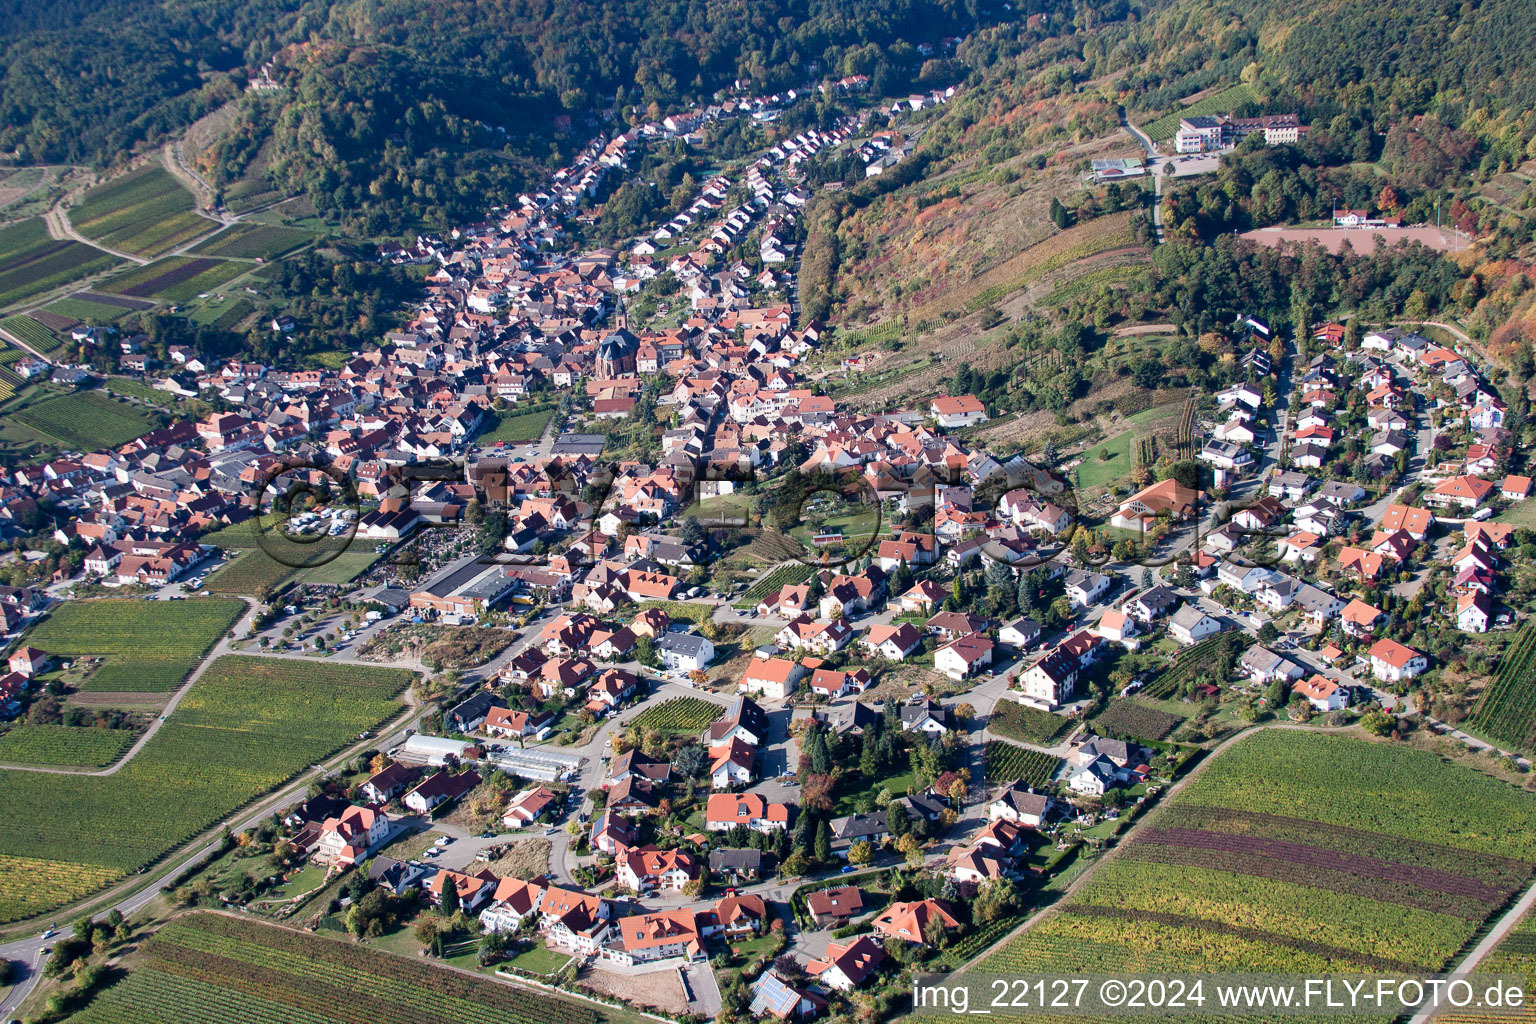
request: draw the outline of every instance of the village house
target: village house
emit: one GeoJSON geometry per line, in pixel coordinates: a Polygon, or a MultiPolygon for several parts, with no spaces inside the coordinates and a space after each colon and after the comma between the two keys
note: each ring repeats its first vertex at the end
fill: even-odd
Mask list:
{"type": "Polygon", "coordinates": [[[352,805],[336,817],[326,819],[320,827],[319,839],[312,855],[314,863],[338,869],[352,866],[365,859],[384,842],[390,832],[390,818],[383,812],[364,807],[352,805]]]}
{"type": "Polygon", "coordinates": [[[471,771],[456,775],[446,771],[438,771],[413,789],[401,800],[404,805],[415,812],[425,814],[442,804],[459,799],[480,784],[481,779],[477,772],[471,771]]]}
{"type": "Polygon", "coordinates": [[[844,942],[829,940],[824,956],[820,959],[808,961],[806,968],[808,974],[828,987],[840,991],[848,991],[860,987],[886,961],[886,954],[881,944],[869,935],[862,935],[844,942]]]}
{"type": "Polygon", "coordinates": [[[922,901],[893,903],[874,918],[872,926],[876,934],[918,944],[930,944],[942,933],[959,927],[959,921],[951,907],[942,900],[926,899],[922,901]]]}
{"type": "Polygon", "coordinates": [[[668,891],[679,891],[691,880],[699,877],[700,867],[696,859],[684,850],[660,850],[653,846],[637,848],[625,848],[615,855],[616,879],[620,885],[641,894],[655,890],[668,891]]]}
{"type": "Polygon", "coordinates": [[[1380,639],[1368,651],[1372,673],[1376,679],[1388,682],[1394,682],[1413,678],[1427,669],[1429,660],[1422,654],[1407,646],[1389,639],[1380,639]]]}
{"type": "Polygon", "coordinates": [[[710,796],[706,805],[706,830],[711,831],[726,831],[739,825],[745,825],[755,831],[762,832],[782,831],[788,827],[790,815],[790,806],[780,803],[769,803],[756,793],[731,794],[717,793],[710,796]]]}
{"type": "Polygon", "coordinates": [[[1168,628],[1169,634],[1179,643],[1185,646],[1190,646],[1223,630],[1220,622],[1205,613],[1197,605],[1187,604],[1179,609],[1170,620],[1168,628]]]}

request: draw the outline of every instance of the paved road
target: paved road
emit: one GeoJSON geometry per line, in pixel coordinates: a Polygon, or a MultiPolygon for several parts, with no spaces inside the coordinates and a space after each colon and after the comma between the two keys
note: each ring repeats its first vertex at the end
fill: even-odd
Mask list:
{"type": "MultiPolygon", "coordinates": [[[[1489,932],[1455,967],[1450,973],[1458,975],[1470,974],[1520,921],[1523,916],[1536,904],[1536,883],[1528,888],[1524,894],[1503,916],[1489,932]]],[[[1413,1017],[1408,1024],[1424,1024],[1435,1015],[1434,1009],[1426,1009],[1413,1017]]]]}
{"type": "Polygon", "coordinates": [[[1153,225],[1156,241],[1160,244],[1164,239],[1163,217],[1161,207],[1161,200],[1163,192],[1163,166],[1160,162],[1161,158],[1152,141],[1141,129],[1122,117],[1122,125],[1143,147],[1147,154],[1148,162],[1154,185],[1153,225]]]}

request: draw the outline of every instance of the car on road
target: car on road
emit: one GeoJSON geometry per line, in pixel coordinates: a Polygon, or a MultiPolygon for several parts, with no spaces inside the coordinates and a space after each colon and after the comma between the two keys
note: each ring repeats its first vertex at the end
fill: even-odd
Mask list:
{"type": "Polygon", "coordinates": [[[840,870],[839,874],[846,874],[854,872],[857,868],[852,864],[843,866],[840,870]]]}
{"type": "Polygon", "coordinates": [[[57,932],[55,928],[50,927],[43,932],[40,937],[45,940],[53,937],[57,932]]]}

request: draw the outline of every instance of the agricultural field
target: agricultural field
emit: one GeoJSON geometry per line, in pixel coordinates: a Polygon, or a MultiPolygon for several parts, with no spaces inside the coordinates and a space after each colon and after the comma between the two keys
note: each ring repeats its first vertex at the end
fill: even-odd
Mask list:
{"type": "Polygon", "coordinates": [[[276,560],[264,550],[252,549],[241,552],[207,578],[206,587],[212,594],[237,595],[256,595],[276,587],[288,580],[296,571],[295,567],[276,560]]]}
{"type": "Polygon", "coordinates": [[[622,1008],[596,1005],[506,985],[412,959],[270,925],[212,913],[198,913],[166,925],[145,944],[143,961],[123,979],[70,1019],[73,1024],[353,1024],[366,1003],[366,1020],[375,1024],[417,1024],[426,1020],[465,1024],[637,1024],[645,1018],[622,1008]]]}
{"type": "Polygon", "coordinates": [[[1177,133],[1181,120],[1187,117],[1230,114],[1235,108],[1256,99],[1252,89],[1245,83],[1240,83],[1207,96],[1140,126],[1147,136],[1155,143],[1173,138],[1177,133]]]}
{"type": "Polygon", "coordinates": [[[1490,1011],[1448,1012],[1437,1015],[1434,1020],[1439,1024],[1527,1024],[1536,1019],[1536,1008],[1531,1007],[1529,994],[1536,989],[1536,910],[1527,913],[1513,930],[1509,932],[1478,966],[1477,970],[1481,973],[1521,976],[1525,982],[1524,989],[1527,994],[1526,1006],[1519,1016],[1507,1011],[1501,1014],[1490,1011]]]}
{"type": "Polygon", "coordinates": [[[724,709],[711,702],[692,697],[674,697],[660,704],[648,707],[631,720],[630,724],[642,730],[654,729],[663,733],[678,735],[698,733],[722,715],[724,709]]]}
{"type": "Polygon", "coordinates": [[[192,251],[207,256],[269,260],[285,255],[313,241],[314,236],[306,232],[280,226],[245,223],[237,223],[195,246],[192,251]]]}
{"type": "Polygon", "coordinates": [[[1076,470],[1076,484],[1079,491],[1106,486],[1129,478],[1138,460],[1138,431],[1128,430],[1098,444],[1092,445],[1083,454],[1081,463],[1076,470]]]}
{"type": "Polygon", "coordinates": [[[66,448],[85,451],[118,446],[153,430],[156,426],[140,409],[95,392],[76,392],[34,403],[9,417],[16,422],[56,440],[66,448]]]}
{"type": "Polygon", "coordinates": [[[1022,782],[1029,786],[1042,787],[1048,785],[1055,776],[1062,763],[1060,759],[1049,754],[1021,747],[1007,742],[994,740],[987,743],[984,750],[985,768],[988,782],[992,784],[1007,784],[1015,782],[1022,782]]]}
{"type": "Polygon", "coordinates": [[[232,655],[217,660],[190,690],[166,724],[118,773],[109,776],[49,775],[17,770],[0,774],[0,922],[20,920],[67,905],[159,859],[257,797],[272,790],[400,711],[396,697],[410,681],[410,672],[232,655]]]}
{"type": "Polygon", "coordinates": [[[71,240],[55,240],[50,237],[41,218],[31,218],[0,230],[0,306],[8,305],[107,270],[121,263],[118,258],[87,245],[71,240]]]}
{"type": "Polygon", "coordinates": [[[207,652],[244,611],[244,602],[222,598],[177,602],[105,599],[67,602],[57,608],[27,635],[26,642],[61,657],[102,656],[107,660],[81,685],[83,690],[103,692],[163,692],[176,689],[207,652]]]}
{"type": "Polygon", "coordinates": [[[16,314],[0,320],[0,328],[31,347],[40,353],[47,354],[62,344],[62,339],[32,315],[16,314]]]}
{"type": "Polygon", "coordinates": [[[54,301],[43,308],[46,312],[68,317],[76,321],[94,324],[106,323],[121,318],[134,310],[131,306],[115,303],[109,303],[85,298],[75,295],[54,301]]]}
{"type": "MultiPolygon", "coordinates": [[[[297,568],[324,568],[320,561],[340,549],[342,559],[350,552],[371,547],[368,543],[340,537],[324,537],[295,540],[285,532],[287,518],[279,514],[267,514],[259,518],[254,517],[205,535],[199,540],[230,552],[258,549],[279,562],[297,568]]],[[[220,571],[209,578],[211,584],[224,570],[220,571]]]]}
{"type": "Polygon", "coordinates": [[[135,734],[133,730],[55,725],[17,725],[0,737],[0,763],[29,764],[91,768],[105,767],[118,759],[131,745],[135,734]]]}
{"type": "Polygon", "coordinates": [[[353,548],[342,553],[330,562],[300,570],[297,579],[300,583],[338,586],[348,584],[367,571],[377,562],[381,555],[375,551],[357,548],[353,548]]]}
{"type": "Polygon", "coordinates": [[[1176,798],[1153,813],[1060,909],[980,963],[982,971],[1137,973],[1150,971],[1435,972],[1446,966],[1475,932],[1528,880],[1533,866],[1529,835],[1536,822],[1536,797],[1427,753],[1340,735],[1271,729],[1249,735],[1209,762],[1176,798]]]}
{"type": "Polygon", "coordinates": [[[101,286],[124,295],[143,298],[152,298],[171,303],[181,303],[218,288],[249,270],[249,264],[199,257],[176,256],[163,259],[110,279],[101,286]]]}
{"type": "Polygon", "coordinates": [[[1536,749],[1536,620],[1528,620],[1500,659],[1498,674],[1484,689],[1467,723],[1470,728],[1496,742],[1525,751],[1536,749]]]}
{"type": "Polygon", "coordinates": [[[1112,702],[1093,722],[1094,730],[1103,735],[1132,738],[1155,741],[1165,739],[1184,720],[1170,713],[1142,705],[1130,700],[1118,700],[1112,702]]]}
{"type": "Polygon", "coordinates": [[[189,317],[193,322],[202,326],[211,326],[221,329],[230,329],[255,311],[255,306],[250,300],[240,297],[219,296],[196,308],[189,317]]]}
{"type": "Polygon", "coordinates": [[[214,229],[216,222],[195,213],[195,198],[161,165],[151,164],[88,191],[66,214],[79,233],[110,248],[146,257],[155,257],[178,247],[214,229]]]}
{"type": "Polygon", "coordinates": [[[1007,696],[998,699],[992,711],[987,727],[990,731],[1006,738],[1039,745],[1049,745],[1075,723],[1071,719],[1024,705],[1007,696]]]}
{"type": "Polygon", "coordinates": [[[203,418],[212,408],[200,400],[186,398],[151,386],[141,381],[123,377],[108,377],[102,385],[102,390],[117,396],[132,398],[144,403],[177,412],[180,416],[192,418],[203,418]]]}

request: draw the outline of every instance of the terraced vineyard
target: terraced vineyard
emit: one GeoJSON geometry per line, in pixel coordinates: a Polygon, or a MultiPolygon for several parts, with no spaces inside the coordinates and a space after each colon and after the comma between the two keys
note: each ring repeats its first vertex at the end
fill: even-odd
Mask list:
{"type": "Polygon", "coordinates": [[[395,698],[411,679],[406,671],[228,655],[209,667],[159,732],[118,773],[108,776],[48,775],[23,771],[0,772],[0,922],[20,920],[71,903],[156,860],[262,794],[274,788],[400,711],[395,698]]]}
{"type": "Polygon", "coordinates": [[[159,260],[110,279],[101,286],[124,295],[176,303],[185,302],[201,294],[215,289],[252,268],[250,264],[200,257],[175,256],[159,260]]]}
{"type": "Polygon", "coordinates": [[[207,589],[213,594],[234,594],[257,595],[265,589],[275,587],[284,582],[296,572],[296,568],[278,561],[270,556],[265,550],[255,549],[242,552],[208,578],[207,589]]]}
{"type": "Polygon", "coordinates": [[[1528,620],[1501,658],[1498,675],[1484,689],[1470,717],[1468,726],[1499,743],[1525,751],[1536,749],[1536,620],[1528,620]]]}
{"type": "Polygon", "coordinates": [[[1057,757],[1002,741],[988,741],[984,751],[986,773],[988,782],[994,784],[1007,784],[1021,781],[1030,786],[1043,787],[1050,783],[1062,763],[1057,757]]]}
{"type": "Polygon", "coordinates": [[[1165,670],[1146,684],[1141,693],[1148,697],[1162,699],[1178,695],[1184,685],[1210,670],[1214,658],[1226,651],[1231,653],[1234,658],[1241,655],[1250,642],[1243,633],[1225,632],[1207,638],[1179,651],[1165,670]]]}
{"type": "Polygon", "coordinates": [[[18,725],[0,737],[0,762],[6,763],[99,768],[110,764],[119,758],[131,745],[134,735],[133,730],[55,725],[18,725]]]}
{"type": "Polygon", "coordinates": [[[68,213],[71,222],[79,233],[110,248],[146,257],[158,256],[213,230],[217,226],[215,222],[196,213],[194,197],[161,165],[151,164],[88,191],[68,213]]]}
{"type": "Polygon", "coordinates": [[[1452,1011],[1435,1016],[1436,1024],[1529,1024],[1536,1019],[1536,1007],[1531,1004],[1529,994],[1536,989],[1536,911],[1527,913],[1517,926],[1503,939],[1477,967],[1478,972],[1493,974],[1516,975],[1524,979],[1524,990],[1527,994],[1526,1005],[1521,1010],[1458,1012],[1452,1011]]]}
{"type": "Polygon", "coordinates": [[[1536,797],[1427,753],[1338,735],[1271,729],[1248,736],[1218,756],[1174,799],[1132,832],[1126,845],[1050,916],[977,965],[981,971],[1138,973],[1159,971],[1432,972],[1445,968],[1477,930],[1525,884],[1533,868],[1529,832],[1536,824],[1536,797]]]}
{"type": "Polygon", "coordinates": [[[467,1024],[637,1024],[645,1018],[621,1008],[598,1006],[506,985],[362,947],[227,916],[204,913],[182,918],[160,930],[145,946],[145,961],[71,1020],[75,1024],[251,1024],[412,1024],[427,1021],[467,1024]]]}
{"type": "Polygon", "coordinates": [[[273,259],[293,251],[313,240],[314,236],[307,232],[275,225],[239,223],[198,244],[192,251],[204,255],[221,257],[273,259]]]}
{"type": "Polygon", "coordinates": [[[698,733],[722,715],[723,709],[714,703],[693,697],[674,697],[660,704],[647,708],[632,720],[631,724],[643,730],[652,729],[675,734],[698,733]]]}
{"type": "Polygon", "coordinates": [[[1184,720],[1170,713],[1141,705],[1129,700],[1112,701],[1094,721],[1094,728],[1101,734],[1147,740],[1163,740],[1184,720]]]}
{"type": "Polygon", "coordinates": [[[69,317],[81,322],[98,323],[108,322],[124,316],[133,311],[132,307],[121,304],[104,302],[73,296],[53,302],[44,307],[45,311],[69,317]]]}
{"type": "Polygon", "coordinates": [[[176,689],[207,652],[244,611],[244,602],[224,598],[178,602],[107,599],[68,602],[58,607],[26,637],[26,642],[58,656],[73,657],[88,655],[104,656],[107,661],[82,683],[82,689],[95,691],[160,692],[176,689]]]}
{"type": "Polygon", "coordinates": [[[813,570],[813,566],[800,562],[796,562],[778,566],[755,581],[736,602],[736,607],[746,609],[752,608],[765,599],[776,594],[786,585],[800,585],[808,580],[813,570]]]}

